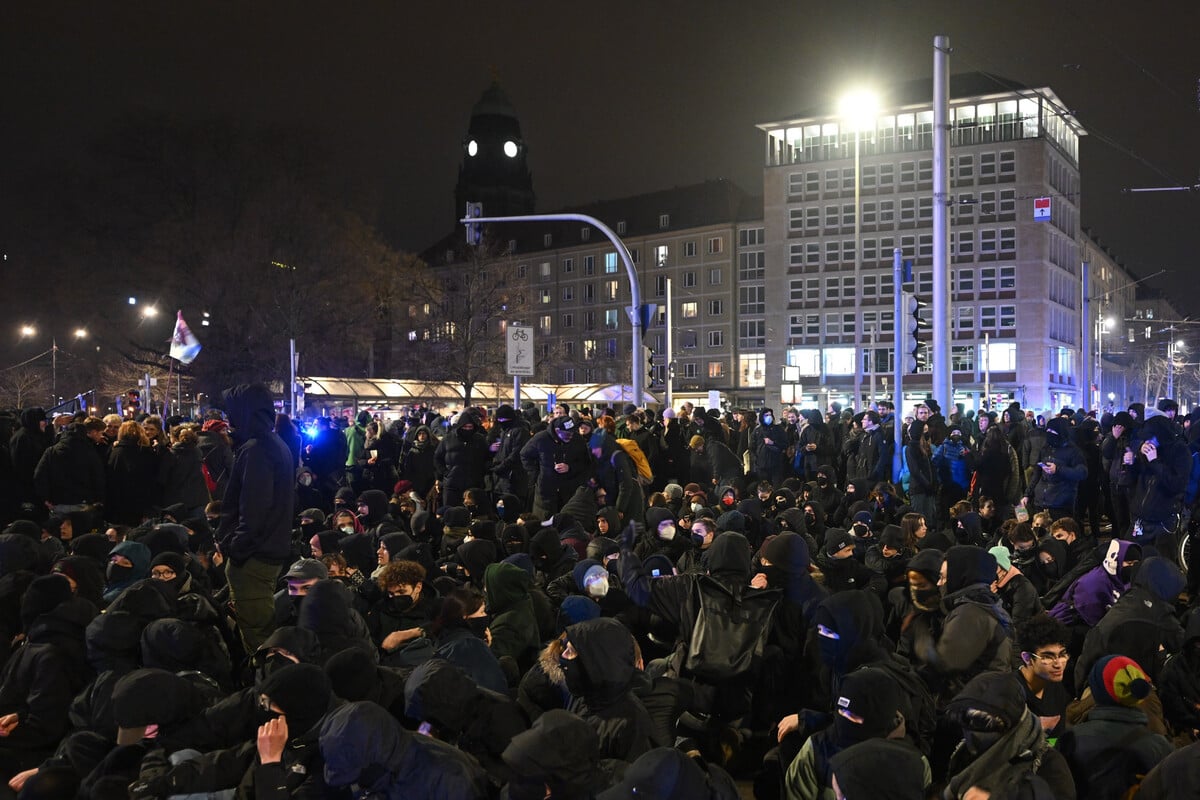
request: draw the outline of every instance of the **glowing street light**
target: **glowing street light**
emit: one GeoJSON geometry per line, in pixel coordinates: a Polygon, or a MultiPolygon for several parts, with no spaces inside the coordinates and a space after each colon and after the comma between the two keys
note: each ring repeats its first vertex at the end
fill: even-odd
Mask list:
{"type": "Polygon", "coordinates": [[[30,337],[36,334],[36,328],[31,325],[23,325],[20,329],[20,333],[21,337],[30,337]]]}
{"type": "Polygon", "coordinates": [[[155,317],[159,313],[156,307],[152,305],[143,307],[142,312],[142,316],[146,318],[151,318],[155,317]]]}
{"type": "Polygon", "coordinates": [[[77,328],[74,332],[75,339],[83,339],[88,337],[88,331],[84,328],[77,328]]]}

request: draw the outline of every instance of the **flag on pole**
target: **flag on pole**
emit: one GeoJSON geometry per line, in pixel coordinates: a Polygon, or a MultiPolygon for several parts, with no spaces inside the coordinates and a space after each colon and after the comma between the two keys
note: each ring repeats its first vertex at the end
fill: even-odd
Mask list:
{"type": "Polygon", "coordinates": [[[186,365],[191,363],[201,350],[201,346],[182,316],[182,311],[177,311],[177,318],[171,342],[169,356],[186,365]]]}

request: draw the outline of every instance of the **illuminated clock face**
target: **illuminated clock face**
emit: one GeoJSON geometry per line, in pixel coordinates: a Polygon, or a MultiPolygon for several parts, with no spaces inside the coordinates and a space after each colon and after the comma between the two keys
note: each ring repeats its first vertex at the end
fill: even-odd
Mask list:
{"type": "Polygon", "coordinates": [[[478,143],[474,140],[470,140],[467,145],[467,151],[469,156],[473,157],[477,155],[478,151],[478,143]]]}
{"type": "Polygon", "coordinates": [[[509,140],[505,142],[503,147],[505,155],[511,158],[515,158],[518,153],[518,147],[515,142],[509,140]]]}

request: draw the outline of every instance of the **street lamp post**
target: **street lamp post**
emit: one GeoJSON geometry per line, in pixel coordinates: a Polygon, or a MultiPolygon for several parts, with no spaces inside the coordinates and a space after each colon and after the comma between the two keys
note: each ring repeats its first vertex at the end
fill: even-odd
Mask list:
{"type": "Polygon", "coordinates": [[[843,97],[840,105],[842,117],[850,121],[853,127],[854,145],[854,283],[855,287],[854,302],[855,325],[854,330],[854,349],[855,363],[853,393],[853,404],[856,411],[861,408],[863,368],[861,310],[862,284],[861,239],[861,131],[865,123],[870,122],[873,126],[877,107],[876,98],[868,92],[859,90],[843,97]]]}

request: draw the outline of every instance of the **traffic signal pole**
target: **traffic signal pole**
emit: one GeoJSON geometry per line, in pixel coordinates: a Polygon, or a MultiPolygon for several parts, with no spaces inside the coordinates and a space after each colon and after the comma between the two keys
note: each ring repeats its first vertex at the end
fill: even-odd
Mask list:
{"type": "Polygon", "coordinates": [[[893,481],[898,481],[900,477],[903,440],[903,381],[906,368],[906,355],[908,351],[907,335],[905,294],[903,290],[904,270],[901,249],[896,247],[893,251],[894,289],[894,321],[893,328],[894,376],[894,390],[893,401],[895,417],[894,426],[894,447],[892,471],[893,481]]]}
{"type": "Polygon", "coordinates": [[[567,221],[583,222],[592,225],[603,233],[615,247],[625,267],[630,286],[632,311],[629,315],[632,327],[631,357],[632,389],[635,405],[640,406],[644,403],[646,370],[642,342],[648,320],[644,319],[644,314],[639,281],[629,250],[617,234],[597,218],[582,214],[567,213],[561,214],[523,215],[488,217],[468,215],[459,221],[468,227],[468,235],[477,230],[476,236],[482,241],[482,231],[478,226],[487,223],[567,221]]]}

